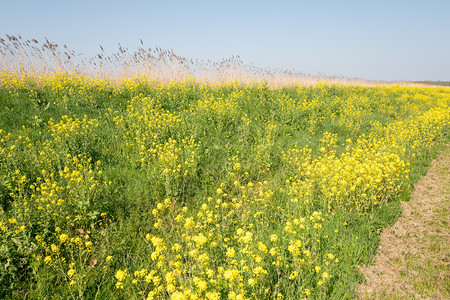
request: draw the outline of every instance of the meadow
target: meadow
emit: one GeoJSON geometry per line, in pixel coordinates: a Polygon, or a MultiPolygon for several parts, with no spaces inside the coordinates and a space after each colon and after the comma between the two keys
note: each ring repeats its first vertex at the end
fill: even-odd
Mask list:
{"type": "Polygon", "coordinates": [[[377,248],[380,231],[395,222],[401,212],[400,203],[408,200],[414,182],[423,174],[439,149],[448,142],[450,118],[450,89],[443,87],[367,86],[352,84],[323,83],[273,86],[264,81],[249,83],[230,81],[213,83],[187,79],[168,81],[139,76],[110,80],[76,72],[14,72],[3,69],[0,81],[0,298],[29,299],[354,299],[356,285],[365,281],[358,268],[370,263],[377,248]]]}

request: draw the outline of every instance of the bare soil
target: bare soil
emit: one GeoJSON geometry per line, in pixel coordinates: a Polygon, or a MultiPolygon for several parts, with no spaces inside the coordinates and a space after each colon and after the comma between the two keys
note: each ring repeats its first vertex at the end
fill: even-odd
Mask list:
{"type": "Polygon", "coordinates": [[[367,281],[358,287],[357,291],[360,299],[450,299],[450,230],[449,226],[450,216],[449,212],[450,204],[450,148],[447,144],[446,149],[439,154],[436,160],[434,160],[426,175],[415,185],[411,200],[402,204],[403,214],[393,226],[384,230],[381,234],[379,247],[372,266],[362,267],[361,270],[367,281]]]}

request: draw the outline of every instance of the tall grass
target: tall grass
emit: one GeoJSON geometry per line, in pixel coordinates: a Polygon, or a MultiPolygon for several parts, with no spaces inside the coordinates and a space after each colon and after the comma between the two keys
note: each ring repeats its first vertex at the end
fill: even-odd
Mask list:
{"type": "Polygon", "coordinates": [[[71,50],[65,45],[61,46],[47,39],[43,42],[33,39],[24,39],[20,36],[7,35],[0,39],[0,68],[5,71],[21,74],[63,72],[83,74],[93,78],[101,78],[115,81],[125,79],[142,76],[162,82],[193,80],[199,82],[215,84],[229,82],[253,83],[264,82],[271,86],[283,86],[296,84],[309,85],[319,82],[365,84],[377,84],[361,79],[338,76],[312,75],[294,71],[258,67],[244,63],[238,55],[230,58],[217,61],[185,58],[177,55],[171,50],[165,50],[158,47],[152,49],[143,47],[143,43],[134,51],[130,51],[126,48],[119,45],[118,51],[108,56],[100,45],[101,52],[93,57],[89,57],[71,50]]]}

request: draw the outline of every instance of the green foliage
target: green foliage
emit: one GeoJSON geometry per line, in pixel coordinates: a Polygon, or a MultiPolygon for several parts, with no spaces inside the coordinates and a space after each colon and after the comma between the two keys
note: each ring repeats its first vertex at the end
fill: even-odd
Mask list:
{"type": "Polygon", "coordinates": [[[369,263],[376,249],[381,229],[393,223],[400,213],[399,203],[409,196],[411,185],[425,169],[441,144],[448,142],[450,93],[445,89],[433,88],[344,86],[320,84],[314,86],[273,89],[265,85],[224,84],[207,86],[192,82],[164,84],[139,80],[126,80],[115,86],[103,81],[65,73],[25,79],[3,74],[0,88],[0,174],[0,298],[143,298],[148,296],[185,299],[189,293],[200,298],[277,298],[349,299],[353,297],[355,285],[362,280],[358,267],[369,263]]]}
{"type": "Polygon", "coordinates": [[[448,81],[416,81],[415,83],[425,84],[430,85],[447,86],[450,86],[450,82],[448,81]]]}

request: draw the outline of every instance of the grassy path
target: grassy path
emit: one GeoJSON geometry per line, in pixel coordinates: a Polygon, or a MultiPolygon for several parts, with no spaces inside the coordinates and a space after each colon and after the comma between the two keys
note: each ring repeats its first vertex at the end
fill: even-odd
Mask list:
{"type": "Polygon", "coordinates": [[[366,278],[366,283],[358,287],[358,293],[362,299],[450,299],[450,229],[449,225],[450,217],[449,213],[450,201],[450,147],[446,147],[433,162],[426,175],[415,185],[411,200],[402,205],[403,213],[396,224],[382,232],[378,252],[374,260],[374,265],[360,269],[366,278]]]}

